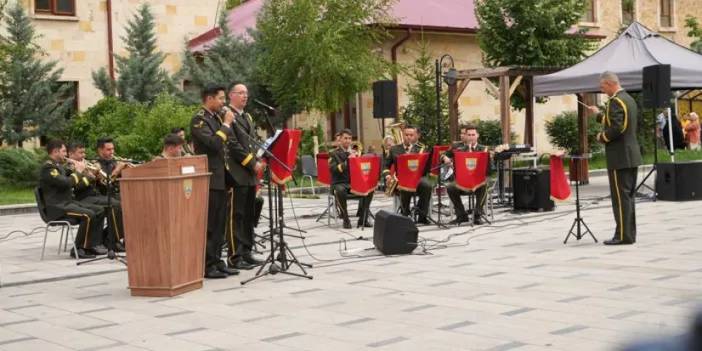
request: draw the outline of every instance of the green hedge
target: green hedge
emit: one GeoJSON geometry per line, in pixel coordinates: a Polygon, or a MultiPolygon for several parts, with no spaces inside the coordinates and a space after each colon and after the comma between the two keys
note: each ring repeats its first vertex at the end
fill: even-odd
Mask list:
{"type": "MultiPolygon", "coordinates": [[[[576,111],[566,111],[556,115],[551,121],[546,121],[545,126],[550,143],[555,146],[563,149],[571,153],[575,153],[579,151],[578,119],[576,111]]],[[[590,117],[588,121],[588,143],[590,147],[590,152],[598,152],[601,148],[601,144],[596,140],[596,136],[600,129],[600,125],[596,122],[594,117],[590,117]]]]}
{"type": "Polygon", "coordinates": [[[35,152],[29,151],[19,148],[7,148],[5,149],[0,149],[0,184],[10,185],[21,188],[26,187],[31,187],[37,184],[41,164],[46,158],[45,154],[41,149],[35,152]]]}

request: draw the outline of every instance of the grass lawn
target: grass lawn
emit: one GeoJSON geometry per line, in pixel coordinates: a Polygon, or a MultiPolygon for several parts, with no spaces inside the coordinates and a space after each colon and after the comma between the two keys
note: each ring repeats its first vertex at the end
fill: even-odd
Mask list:
{"type": "Polygon", "coordinates": [[[18,187],[13,186],[5,184],[0,184],[0,205],[21,204],[30,203],[34,203],[35,200],[32,188],[18,187]]]}

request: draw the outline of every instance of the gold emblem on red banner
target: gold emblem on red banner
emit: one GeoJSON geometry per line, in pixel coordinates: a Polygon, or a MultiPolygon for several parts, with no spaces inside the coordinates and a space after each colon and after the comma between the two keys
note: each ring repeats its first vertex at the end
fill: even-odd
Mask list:
{"type": "Polygon", "coordinates": [[[468,170],[472,171],[476,169],[477,165],[477,159],[475,158],[466,158],[465,161],[466,166],[468,170]]]}
{"type": "Polygon", "coordinates": [[[413,172],[417,171],[419,163],[419,161],[418,159],[414,159],[412,160],[408,160],[407,166],[408,164],[408,169],[413,172]]]}

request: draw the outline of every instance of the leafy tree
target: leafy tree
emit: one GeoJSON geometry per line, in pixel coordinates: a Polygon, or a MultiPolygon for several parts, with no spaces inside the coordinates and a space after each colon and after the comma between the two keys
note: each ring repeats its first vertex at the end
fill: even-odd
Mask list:
{"type": "Polygon", "coordinates": [[[694,39],[690,46],[691,49],[698,53],[702,53],[702,29],[699,24],[697,18],[691,16],[687,16],[685,20],[685,27],[689,29],[687,36],[694,39]]]}
{"type": "MultiPolygon", "coordinates": [[[[561,67],[573,65],[585,57],[587,52],[594,48],[594,43],[583,35],[586,30],[579,30],[575,33],[569,33],[578,22],[585,7],[585,0],[477,0],[475,12],[479,23],[478,39],[480,47],[484,55],[484,64],[489,67],[508,66],[536,66],[546,67],[550,66],[561,67]]],[[[522,95],[514,94],[511,104],[517,108],[523,108],[524,104],[522,95]]]]}
{"type": "Polygon", "coordinates": [[[263,79],[268,85],[277,104],[285,111],[317,109],[323,111],[335,111],[354,94],[368,89],[371,81],[381,76],[390,67],[382,57],[373,51],[388,35],[383,27],[371,24],[390,22],[387,12],[393,0],[369,0],[365,1],[351,0],[271,0],[266,2],[257,20],[258,35],[256,39],[261,47],[258,59],[263,79]]]}
{"type": "MultiPolygon", "coordinates": [[[[435,66],[429,51],[429,43],[422,39],[418,44],[417,57],[413,64],[407,71],[410,81],[404,90],[410,102],[402,109],[401,116],[402,120],[419,127],[422,131],[422,142],[431,145],[436,145],[445,144],[449,142],[450,137],[448,129],[448,98],[446,94],[442,94],[440,103],[441,109],[440,114],[441,118],[439,124],[441,131],[441,141],[437,138],[436,95],[435,66]]],[[[442,92],[446,93],[445,88],[442,92]]]]}
{"type": "MultiPolygon", "coordinates": [[[[570,153],[574,154],[579,153],[578,117],[576,111],[566,111],[559,114],[549,121],[546,121],[545,126],[549,139],[550,143],[565,150],[570,153]]],[[[601,148],[601,144],[596,140],[596,136],[600,129],[600,124],[596,122],[594,117],[590,117],[588,121],[588,143],[590,151],[596,151],[601,148]]]]}
{"type": "Polygon", "coordinates": [[[30,19],[19,2],[8,9],[7,17],[6,38],[0,40],[0,51],[5,56],[0,62],[0,140],[20,147],[25,139],[61,130],[65,125],[65,116],[72,106],[73,99],[65,97],[69,87],[58,83],[63,69],[57,69],[55,61],[43,62],[40,57],[43,53],[35,43],[37,35],[30,19]]]}
{"type": "Polygon", "coordinates": [[[112,96],[116,94],[121,100],[151,103],[161,93],[165,91],[174,92],[174,84],[166,71],[161,66],[166,56],[157,49],[156,37],[154,27],[154,17],[148,4],[144,3],[138,10],[134,17],[128,21],[125,36],[121,38],[126,44],[127,56],[115,55],[116,69],[118,76],[116,82],[112,82],[104,67],[93,73],[94,85],[102,91],[105,96],[112,96]]]}
{"type": "Polygon", "coordinates": [[[238,6],[242,3],[242,0],[227,0],[225,4],[225,8],[226,10],[230,10],[238,6]]]}
{"type": "MultiPolygon", "coordinates": [[[[500,119],[490,120],[486,120],[474,119],[471,123],[476,126],[477,130],[479,134],[479,142],[484,145],[496,145],[503,144],[502,137],[502,125],[500,119]]],[[[516,133],[512,132],[510,134],[510,139],[509,143],[514,143],[516,140],[516,133]]]]}

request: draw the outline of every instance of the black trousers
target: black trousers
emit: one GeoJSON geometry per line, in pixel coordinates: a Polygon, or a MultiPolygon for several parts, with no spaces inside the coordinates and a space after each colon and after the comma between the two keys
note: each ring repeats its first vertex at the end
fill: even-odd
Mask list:
{"type": "MultiPolygon", "coordinates": [[[[124,238],[123,227],[123,222],[121,204],[119,199],[111,198],[109,202],[111,206],[111,210],[106,212],[105,215],[109,224],[108,227],[108,235],[115,239],[115,242],[118,242],[124,238]]],[[[104,207],[108,206],[108,200],[107,196],[88,196],[78,201],[86,204],[97,205],[104,207]]],[[[107,238],[105,238],[106,244],[107,247],[107,238]]]]}
{"type": "Polygon", "coordinates": [[[79,220],[80,225],[76,235],[74,245],[78,248],[89,249],[101,244],[103,244],[104,238],[103,231],[105,214],[102,206],[81,203],[77,201],[72,201],[63,208],[66,217],[79,220]]]}
{"type": "Polygon", "coordinates": [[[253,224],[254,227],[258,227],[260,220],[264,203],[264,201],[263,197],[257,195],[255,199],[254,221],[253,224]]]}
{"type": "MultiPolygon", "coordinates": [[[[472,192],[465,191],[457,187],[454,182],[447,186],[447,191],[449,198],[450,198],[455,210],[457,219],[467,217],[466,211],[461,199],[461,195],[468,195],[472,192]]],[[[476,202],[473,208],[473,220],[477,219],[482,216],[487,197],[486,187],[484,185],[474,190],[476,202]]]]}
{"type": "Polygon", "coordinates": [[[616,229],[613,238],[632,243],[636,241],[635,192],[637,175],[637,167],[632,168],[616,169],[609,169],[608,173],[613,213],[616,224],[616,229]]]}
{"type": "MultiPolygon", "coordinates": [[[[333,190],[340,216],[347,222],[349,219],[347,207],[347,200],[350,193],[350,184],[346,183],[332,184],[332,190],[333,190]]],[[[360,197],[358,210],[359,218],[359,222],[363,222],[364,218],[363,214],[365,214],[365,218],[368,218],[370,211],[370,206],[373,196],[373,191],[366,196],[360,197]]]]}
{"type": "Polygon", "coordinates": [[[222,263],[221,256],[222,248],[224,241],[225,227],[227,215],[227,192],[223,190],[209,190],[208,207],[207,238],[206,246],[205,269],[218,265],[222,263]]]}
{"type": "Polygon", "coordinates": [[[238,186],[230,188],[228,208],[229,209],[226,234],[228,253],[228,262],[231,264],[241,256],[250,254],[253,248],[254,240],[254,224],[256,221],[256,190],[255,186],[238,186]]]}
{"type": "Polygon", "coordinates": [[[430,212],[429,206],[431,197],[432,187],[431,183],[424,176],[420,181],[415,192],[399,190],[400,202],[400,211],[402,215],[409,216],[410,214],[410,203],[412,196],[416,194],[418,197],[417,205],[421,213],[419,215],[419,219],[429,216],[430,212]]]}

